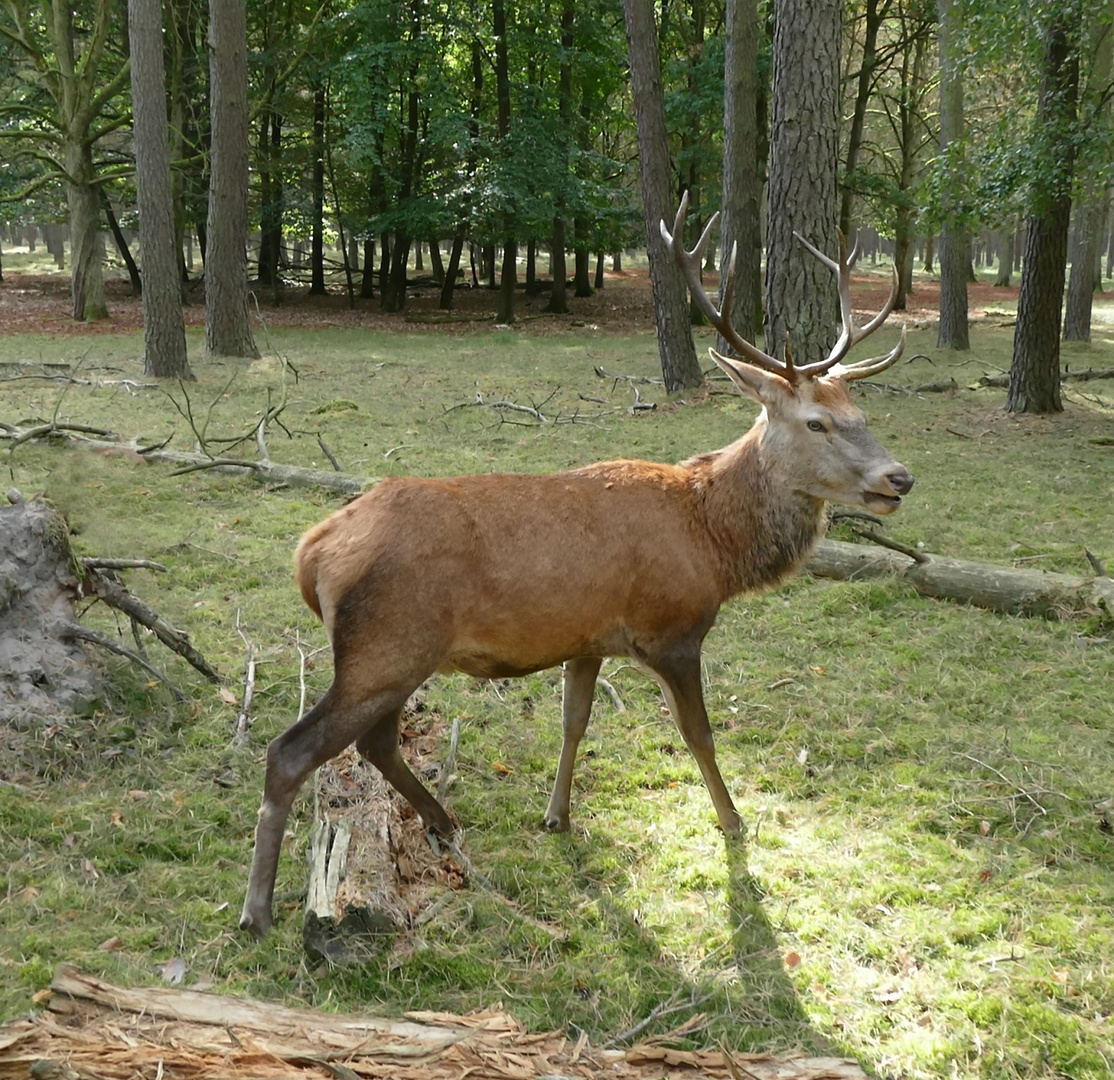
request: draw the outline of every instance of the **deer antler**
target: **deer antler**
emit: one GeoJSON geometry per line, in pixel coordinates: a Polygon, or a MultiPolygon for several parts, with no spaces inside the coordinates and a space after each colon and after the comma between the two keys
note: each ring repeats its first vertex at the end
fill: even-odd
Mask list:
{"type": "MultiPolygon", "coordinates": [[[[676,214],[672,234],[667,228],[663,219],[660,223],[661,234],[683,275],[695,302],[716,329],[735,351],[757,366],[791,379],[792,363],[785,363],[759,349],[737,333],[730,321],[714,304],[704,288],[700,278],[700,269],[709,236],[719,217],[718,212],[712,216],[692,251],[684,249],[683,233],[688,207],[688,191],[684,192],[676,214]]],[[[733,243],[729,259],[723,295],[723,311],[731,311],[735,282],[735,263],[737,244],[733,243]]]]}
{"type": "Polygon", "coordinates": [[[839,232],[840,258],[836,263],[797,233],[793,234],[804,247],[835,274],[839,291],[842,328],[840,336],[826,358],[809,364],[795,366],[788,344],[784,361],[762,351],[738,334],[726,313],[731,310],[735,284],[735,261],[737,245],[733,242],[726,273],[722,310],[716,308],[700,280],[700,270],[709,236],[719,216],[714,213],[691,252],[684,248],[683,233],[688,207],[688,191],[683,196],[675,218],[672,234],[660,221],[661,234],[681,271],[697,305],[728,344],[738,353],[757,366],[780,375],[792,383],[829,372],[848,381],[864,378],[882,371],[897,361],[905,346],[905,328],[897,345],[887,354],[844,365],[842,361],[852,347],[867,337],[882,325],[892,310],[897,295],[898,283],[896,267],[890,293],[881,310],[861,329],[855,326],[850,293],[851,272],[861,252],[857,241],[848,255],[844,235],[839,232]]]}

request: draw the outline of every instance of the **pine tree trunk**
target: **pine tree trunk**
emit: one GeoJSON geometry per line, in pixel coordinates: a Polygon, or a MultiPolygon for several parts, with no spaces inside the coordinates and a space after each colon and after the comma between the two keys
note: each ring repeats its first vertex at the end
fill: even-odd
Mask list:
{"type": "Polygon", "coordinates": [[[257,358],[259,354],[250,329],[247,279],[248,165],[247,53],[245,0],[223,0],[210,6],[211,163],[205,275],[206,295],[206,355],[257,358]]]}
{"type": "Polygon", "coordinates": [[[943,184],[943,219],[937,244],[940,281],[938,347],[965,351],[970,349],[967,286],[969,269],[970,235],[957,216],[955,189],[963,184],[962,138],[964,131],[964,88],[962,71],[959,65],[960,47],[957,37],[955,0],[938,0],[940,67],[940,150],[945,174],[943,184]]]}
{"type": "Polygon", "coordinates": [[[142,300],[144,323],[145,374],[156,378],[194,379],[188,360],[181,297],[181,280],[176,241],[170,171],[163,43],[161,0],[128,0],[134,144],[143,272],[142,300]]]}
{"type": "MultiPolygon", "coordinates": [[[[727,0],[724,72],[723,200],[721,224],[721,270],[719,302],[722,309],[727,279],[726,267],[734,248],[736,285],[732,310],[726,313],[737,332],[748,341],[755,340],[761,317],[761,243],[760,220],[761,188],[758,157],[757,105],[758,0],[727,0]]],[[[727,342],[717,335],[717,349],[722,353],[729,353],[727,342]]]]}
{"type": "Polygon", "coordinates": [[[837,294],[830,271],[804,249],[792,235],[796,232],[832,257],[837,254],[838,164],[841,17],[843,5],[837,0],[776,0],[775,15],[773,93],[772,100],[766,283],[765,350],[772,355],[783,354],[789,337],[793,354],[802,364],[821,359],[833,345],[840,321],[837,294]]]}
{"type": "Polygon", "coordinates": [[[1036,151],[1048,165],[1034,183],[1033,203],[1027,228],[1012,361],[1006,411],[1046,413],[1063,411],[1060,393],[1060,329],[1066,265],[1074,154],[1073,138],[1079,75],[1078,55],[1070,46],[1071,32],[1064,13],[1056,11],[1046,29],[1042,82],[1035,128],[1047,144],[1036,151]]]}
{"type": "Polygon", "coordinates": [[[324,264],[324,209],[325,187],[325,132],[326,102],[324,85],[320,81],[314,86],[311,152],[313,161],[312,192],[311,278],[310,295],[326,295],[324,264]]]}
{"type": "Polygon", "coordinates": [[[688,300],[684,281],[660,234],[660,221],[672,222],[675,211],[672,174],[670,169],[659,46],[652,0],[623,0],[631,72],[649,263],[659,349],[665,385],[670,392],[699,385],[702,379],[692,336],[688,300]]]}

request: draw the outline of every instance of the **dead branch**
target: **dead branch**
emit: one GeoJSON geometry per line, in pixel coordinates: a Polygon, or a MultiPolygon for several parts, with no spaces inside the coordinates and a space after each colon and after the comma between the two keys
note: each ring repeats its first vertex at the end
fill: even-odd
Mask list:
{"type": "Polygon", "coordinates": [[[211,682],[221,682],[220,676],[192,646],[187,635],[166,623],[155,611],[107,574],[91,567],[86,567],[86,576],[82,584],[82,592],[88,596],[94,596],[110,606],[123,612],[153,632],[164,645],[182,657],[211,682]]]}
{"type": "Polygon", "coordinates": [[[594,371],[598,377],[613,380],[616,384],[623,382],[656,385],[664,385],[664,379],[660,377],[653,377],[610,372],[606,371],[602,366],[595,366],[594,371]]]}
{"type": "Polygon", "coordinates": [[[918,563],[924,563],[928,561],[928,557],[924,553],[900,543],[879,533],[873,528],[866,529],[852,526],[852,530],[855,534],[881,546],[908,556],[918,563]]]}
{"type": "Polygon", "coordinates": [[[135,651],[129,649],[106,635],[78,623],[66,621],[59,625],[62,635],[94,644],[128,659],[147,672],[154,678],[167,686],[177,701],[187,701],[187,695],[152,665],[135,651]]]}
{"type": "Polygon", "coordinates": [[[256,648],[253,642],[248,639],[239,624],[239,612],[237,612],[237,632],[244,642],[246,650],[245,675],[242,705],[236,720],[232,742],[234,746],[239,746],[247,741],[248,730],[250,726],[250,712],[256,680],[256,648]]]}
{"type": "Polygon", "coordinates": [[[625,705],[617,691],[611,682],[607,679],[598,676],[597,681],[597,685],[605,691],[617,712],[624,713],[627,711],[625,705]]]}
{"type": "Polygon", "coordinates": [[[460,732],[460,716],[453,718],[451,730],[449,751],[441,768],[441,775],[437,792],[437,801],[443,804],[453,777],[453,771],[459,744],[460,732]]]}

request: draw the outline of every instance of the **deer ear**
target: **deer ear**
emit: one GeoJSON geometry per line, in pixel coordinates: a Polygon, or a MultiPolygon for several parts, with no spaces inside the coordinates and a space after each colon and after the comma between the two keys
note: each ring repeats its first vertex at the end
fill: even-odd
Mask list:
{"type": "Polygon", "coordinates": [[[726,357],[711,348],[709,353],[715,362],[743,392],[763,405],[769,404],[776,398],[784,397],[786,393],[793,393],[790,384],[781,376],[744,362],[726,357]]]}

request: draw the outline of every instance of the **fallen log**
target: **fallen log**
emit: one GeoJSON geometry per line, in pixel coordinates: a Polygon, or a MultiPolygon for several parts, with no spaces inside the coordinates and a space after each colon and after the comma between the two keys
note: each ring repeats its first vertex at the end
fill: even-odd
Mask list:
{"type": "Polygon", "coordinates": [[[921,595],[956,601],[1007,614],[1060,618],[1103,612],[1114,614],[1114,579],[1107,577],[1086,577],[948,558],[934,555],[921,555],[920,560],[891,549],[829,540],[823,540],[805,570],[815,577],[844,580],[896,577],[908,583],[921,595]]]}
{"type": "Polygon", "coordinates": [[[194,1080],[212,1076],[238,1080],[330,1080],[337,1077],[389,1077],[393,1080],[459,1080],[467,1076],[524,1080],[588,1080],[605,1075],[613,1080],[654,1080],[665,1074],[697,1080],[867,1080],[860,1065],[846,1058],[735,1052],[726,1049],[680,1050],[644,1043],[620,1051],[593,1046],[585,1033],[573,1041],[562,1032],[530,1032],[500,1006],[464,1015],[436,1012],[409,1013],[404,1019],[326,1013],[191,989],[117,986],[62,964],[54,977],[46,1010],[0,1025],[0,1080],[49,1077],[61,1080],[129,1080],[137,1076],[158,1076],[166,1080],[194,1080]]]}
{"type": "MultiPolygon", "coordinates": [[[[807,569],[816,577],[843,579],[899,575],[924,595],[967,603],[1002,613],[1056,617],[1092,613],[1099,609],[1114,613],[1114,588],[1107,577],[1090,578],[1007,567],[925,554],[916,559],[893,552],[885,555],[876,547],[824,540],[807,569]]],[[[149,449],[132,442],[98,440],[66,427],[26,429],[0,423],[0,436],[23,442],[26,438],[62,438],[76,447],[95,449],[127,449],[149,460],[241,475],[253,475],[270,482],[322,487],[348,495],[359,494],[379,483],[378,478],[281,465],[268,461],[247,461],[216,458],[159,448],[149,449]]],[[[619,377],[602,372],[607,377],[619,377]]]]}

